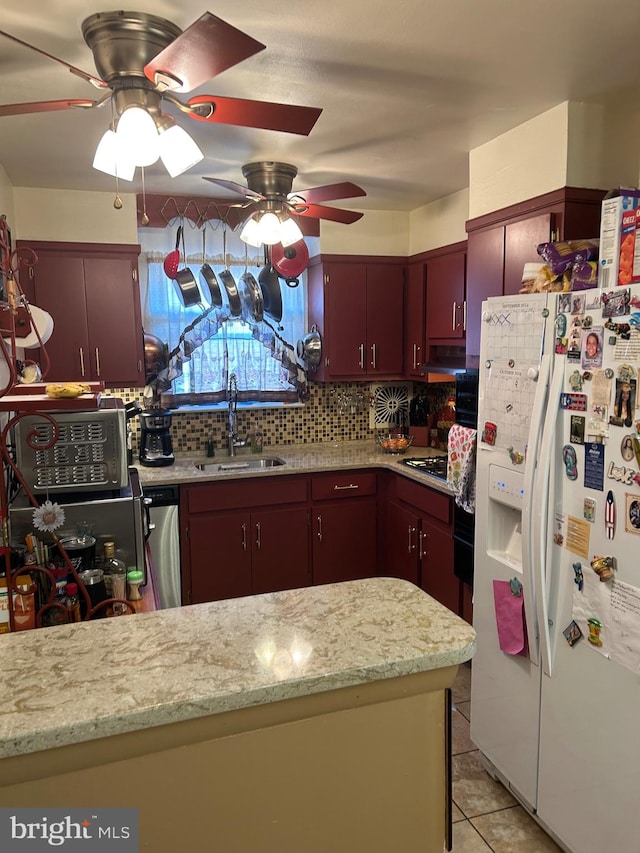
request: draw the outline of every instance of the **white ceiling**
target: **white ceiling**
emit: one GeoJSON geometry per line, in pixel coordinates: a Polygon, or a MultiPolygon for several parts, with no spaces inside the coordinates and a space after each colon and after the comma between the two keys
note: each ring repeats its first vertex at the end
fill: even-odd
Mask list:
{"type": "MultiPolygon", "coordinates": [[[[633,0],[401,0],[383,3],[376,0],[219,0],[209,11],[267,45],[267,49],[219,75],[196,92],[322,107],[324,111],[309,137],[196,122],[168,107],[204,150],[205,160],[185,175],[171,181],[160,163],[146,170],[146,192],[194,195],[225,195],[201,179],[204,174],[244,183],[240,165],[256,160],[281,160],[299,167],[294,190],[348,179],[364,187],[369,197],[335,205],[365,209],[410,210],[468,186],[468,151],[564,100],[593,100],[614,89],[640,84],[640,2],[633,0]]],[[[94,150],[110,119],[110,108],[0,118],[0,160],[13,186],[111,191],[114,181],[91,168],[94,150]]],[[[122,2],[72,0],[3,0],[0,28],[93,74],[93,58],[81,35],[81,21],[90,14],[122,8],[122,2]]],[[[55,63],[5,39],[0,39],[0,103],[96,97],[96,90],[55,63]]],[[[184,29],[208,9],[201,0],[183,0],[180,5],[162,0],[134,0],[131,7],[169,19],[184,29]]],[[[123,184],[121,191],[140,190],[139,175],[133,184],[123,184]]]]}

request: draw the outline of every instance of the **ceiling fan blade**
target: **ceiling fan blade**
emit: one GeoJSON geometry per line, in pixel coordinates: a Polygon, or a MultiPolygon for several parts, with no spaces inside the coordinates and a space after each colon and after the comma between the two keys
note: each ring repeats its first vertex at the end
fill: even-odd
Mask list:
{"type": "Polygon", "coordinates": [[[197,108],[200,104],[210,106],[214,109],[209,115],[200,115],[195,110],[189,114],[197,120],[248,127],[308,135],[321,113],[323,109],[268,102],[261,102],[236,98],[202,95],[191,98],[188,102],[188,106],[197,108]]]}
{"type": "Polygon", "coordinates": [[[161,77],[171,90],[179,92],[190,92],[220,73],[266,48],[266,46],[210,13],[206,12],[149,62],[144,69],[145,74],[152,82],[157,83],[157,75],[167,75],[169,79],[161,77]]]}
{"type": "Polygon", "coordinates": [[[97,105],[98,102],[90,100],[77,100],[62,100],[0,105],[0,117],[4,116],[37,113],[51,111],[60,111],[75,108],[82,108],[89,109],[97,105]]]}
{"type": "Polygon", "coordinates": [[[232,181],[203,176],[203,179],[216,184],[241,195],[253,200],[262,200],[266,197],[258,193],[253,191],[242,185],[232,181]]]}
{"type": "Polygon", "coordinates": [[[108,88],[108,84],[99,78],[72,65],[47,52],[28,43],[4,31],[0,30],[0,35],[47,58],[64,66],[72,73],[86,80],[97,88],[108,88]]]}
{"type": "Polygon", "coordinates": [[[350,182],[343,182],[297,191],[290,194],[289,198],[294,201],[298,196],[306,202],[313,204],[332,200],[362,196],[366,196],[366,191],[360,187],[350,182]]]}
{"type": "Polygon", "coordinates": [[[306,205],[299,206],[294,205],[293,212],[296,216],[308,217],[329,220],[346,224],[350,224],[355,222],[362,218],[364,214],[361,212],[341,209],[312,204],[306,205]]]}

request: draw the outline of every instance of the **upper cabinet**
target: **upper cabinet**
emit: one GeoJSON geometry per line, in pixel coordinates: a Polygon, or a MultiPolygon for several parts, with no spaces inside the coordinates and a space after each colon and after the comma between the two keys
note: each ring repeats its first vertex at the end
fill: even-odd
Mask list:
{"type": "Polygon", "coordinates": [[[466,242],[440,248],[426,260],[426,337],[429,344],[445,341],[457,344],[464,343],[466,327],[465,282],[466,255],[466,242]]]}
{"type": "Polygon", "coordinates": [[[321,334],[323,350],[320,366],[309,378],[319,381],[402,377],[403,367],[403,320],[405,260],[364,260],[360,258],[334,256],[315,258],[308,269],[309,325],[315,324],[321,334]]]}
{"type": "Polygon", "coordinates": [[[20,283],[29,301],[51,314],[54,320],[54,331],[46,346],[51,365],[46,377],[48,381],[79,381],[100,380],[109,385],[140,386],[144,384],[143,339],[138,278],[139,245],[89,244],[19,241],[18,248],[27,246],[36,252],[38,259],[28,279],[23,273],[20,283]]]}
{"type": "Polygon", "coordinates": [[[483,301],[490,296],[517,294],[522,286],[522,276],[524,263],[542,262],[536,250],[538,243],[550,241],[597,237],[599,233],[601,202],[606,190],[567,187],[491,213],[467,222],[468,241],[466,283],[467,321],[466,343],[467,365],[472,367],[479,354],[480,340],[481,306],[483,301]]]}

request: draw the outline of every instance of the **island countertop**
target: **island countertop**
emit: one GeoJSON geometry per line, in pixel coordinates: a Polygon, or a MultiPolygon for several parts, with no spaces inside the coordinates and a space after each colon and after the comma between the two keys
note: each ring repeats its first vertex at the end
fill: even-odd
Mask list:
{"type": "Polygon", "coordinates": [[[0,673],[0,757],[15,756],[176,722],[460,664],[473,656],[476,636],[472,627],[411,583],[393,578],[374,578],[252,596],[92,622],[8,635],[2,638],[0,673]]]}

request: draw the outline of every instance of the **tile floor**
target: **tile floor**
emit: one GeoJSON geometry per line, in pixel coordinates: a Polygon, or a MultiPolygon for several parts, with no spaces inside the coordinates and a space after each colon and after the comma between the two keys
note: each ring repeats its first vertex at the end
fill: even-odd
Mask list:
{"type": "Polygon", "coordinates": [[[561,849],[544,832],[503,786],[490,777],[481,764],[478,751],[470,738],[470,706],[471,666],[468,662],[460,667],[453,688],[452,750],[453,800],[453,853],[562,853],[561,849]]]}

